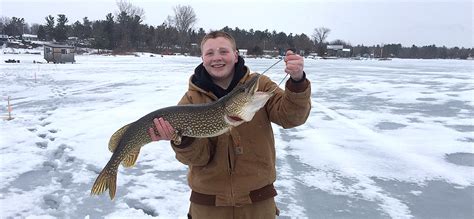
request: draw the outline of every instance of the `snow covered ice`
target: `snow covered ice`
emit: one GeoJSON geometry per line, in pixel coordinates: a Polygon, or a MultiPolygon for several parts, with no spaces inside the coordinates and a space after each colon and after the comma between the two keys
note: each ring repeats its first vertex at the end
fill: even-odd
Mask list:
{"type": "MultiPolygon", "coordinates": [[[[313,88],[311,115],[305,125],[287,130],[274,126],[277,151],[277,204],[284,218],[474,218],[474,193],[474,98],[473,62],[460,60],[407,60],[395,59],[391,61],[362,60],[319,60],[305,59],[305,70],[313,88]]],[[[88,55],[76,56],[76,64],[34,64],[33,60],[45,62],[40,55],[2,54],[0,66],[1,107],[0,136],[0,218],[41,218],[185,218],[188,209],[190,192],[186,182],[187,167],[176,160],[168,142],[157,142],[144,146],[134,168],[119,168],[116,200],[110,201],[108,195],[90,196],[91,185],[112,154],[107,149],[108,139],[119,128],[156,109],[176,104],[187,89],[189,76],[201,59],[196,57],[166,56],[162,57],[139,53],[139,57],[131,56],[104,56],[88,55]],[[8,95],[11,99],[13,120],[6,122],[8,95]],[[8,59],[20,59],[21,63],[3,63],[8,59]]],[[[277,59],[246,59],[246,64],[254,71],[262,72],[277,59]]],[[[267,73],[276,83],[283,78],[283,64],[278,64],[267,73]]]]}

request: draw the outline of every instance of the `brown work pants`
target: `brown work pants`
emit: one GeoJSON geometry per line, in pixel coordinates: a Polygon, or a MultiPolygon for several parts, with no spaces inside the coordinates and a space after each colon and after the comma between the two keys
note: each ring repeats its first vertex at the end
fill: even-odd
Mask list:
{"type": "Polygon", "coordinates": [[[189,213],[190,218],[195,219],[207,219],[211,218],[228,219],[275,219],[278,211],[273,197],[268,199],[239,207],[227,206],[214,206],[202,205],[196,204],[191,202],[189,213]]]}

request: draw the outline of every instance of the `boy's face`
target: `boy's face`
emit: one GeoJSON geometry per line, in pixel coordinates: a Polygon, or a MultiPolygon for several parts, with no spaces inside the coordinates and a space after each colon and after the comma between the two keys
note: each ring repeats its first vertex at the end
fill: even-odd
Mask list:
{"type": "Polygon", "coordinates": [[[230,41],[223,37],[218,37],[213,39],[207,39],[202,46],[202,56],[203,64],[205,68],[212,78],[216,80],[223,80],[232,79],[234,71],[234,66],[238,59],[237,51],[234,50],[230,41]]]}

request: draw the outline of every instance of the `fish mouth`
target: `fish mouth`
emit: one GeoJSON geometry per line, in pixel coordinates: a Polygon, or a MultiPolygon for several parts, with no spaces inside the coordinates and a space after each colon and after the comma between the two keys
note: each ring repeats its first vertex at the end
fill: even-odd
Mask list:
{"type": "Polygon", "coordinates": [[[235,122],[240,122],[244,120],[238,116],[232,115],[228,115],[227,117],[230,121],[235,122]]]}
{"type": "Polygon", "coordinates": [[[240,116],[232,115],[226,115],[225,118],[226,122],[230,125],[235,126],[237,126],[245,122],[244,119],[243,120],[240,116]]]}

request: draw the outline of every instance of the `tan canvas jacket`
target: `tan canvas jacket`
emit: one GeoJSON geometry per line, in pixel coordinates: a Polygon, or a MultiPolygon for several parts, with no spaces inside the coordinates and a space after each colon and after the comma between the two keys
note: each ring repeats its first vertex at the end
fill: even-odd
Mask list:
{"type": "MultiPolygon", "coordinates": [[[[252,203],[248,192],[261,188],[274,182],[276,178],[275,159],[276,161],[274,136],[271,124],[272,122],[286,128],[291,128],[303,124],[309,115],[311,106],[310,96],[311,90],[309,81],[306,79],[295,86],[295,82],[287,81],[285,90],[277,88],[275,95],[271,97],[264,107],[257,112],[252,121],[244,123],[229,132],[213,138],[196,138],[188,147],[180,148],[173,145],[173,149],[176,153],[176,158],[181,162],[189,166],[188,182],[192,190],[203,194],[216,195],[216,206],[237,206],[252,203]],[[290,92],[289,86],[296,90],[300,92],[290,92]]],[[[188,90],[178,104],[193,104],[211,102],[217,100],[215,95],[196,86],[190,81],[188,90]]],[[[278,85],[265,76],[261,76],[259,83],[259,91],[270,91],[278,85]]],[[[238,83],[245,83],[251,76],[248,69],[246,74],[238,83]]]]}

